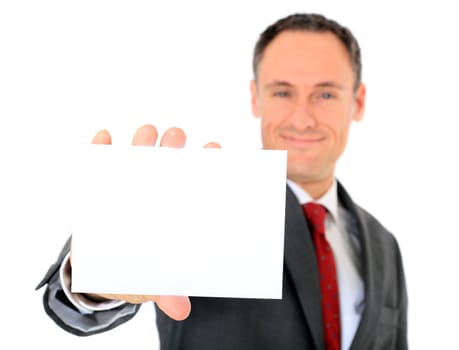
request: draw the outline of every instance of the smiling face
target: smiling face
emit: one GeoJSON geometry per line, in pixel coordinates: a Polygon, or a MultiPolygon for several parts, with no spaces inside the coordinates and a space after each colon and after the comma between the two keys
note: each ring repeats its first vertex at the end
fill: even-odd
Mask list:
{"type": "Polygon", "coordinates": [[[266,149],[288,150],[287,177],[302,186],[313,198],[318,198],[327,191],[333,180],[336,163],[346,146],[350,125],[353,120],[358,121],[363,117],[365,94],[365,88],[363,83],[354,91],[354,76],[349,55],[344,46],[336,36],[329,32],[295,31],[289,30],[281,33],[270,42],[264,52],[258,68],[257,81],[252,81],[251,86],[253,114],[261,119],[262,146],[266,149]]]}

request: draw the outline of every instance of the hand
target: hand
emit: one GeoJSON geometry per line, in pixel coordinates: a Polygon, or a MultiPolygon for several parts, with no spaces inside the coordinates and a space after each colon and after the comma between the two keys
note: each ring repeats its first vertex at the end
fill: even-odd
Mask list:
{"type": "MultiPolygon", "coordinates": [[[[104,294],[88,294],[91,299],[99,300],[110,299],[119,300],[123,300],[129,303],[136,304],[140,304],[149,301],[155,302],[161,310],[174,320],[183,320],[187,318],[191,311],[191,305],[189,297],[185,296],[164,296],[142,295],[105,294],[104,294]]],[[[133,138],[132,145],[155,146],[158,136],[156,128],[152,125],[144,125],[137,130],[133,138]]],[[[175,148],[181,148],[185,146],[186,140],[186,136],[182,129],[176,128],[170,128],[161,136],[160,146],[175,148]]],[[[105,130],[101,130],[94,136],[92,144],[111,144],[112,142],[110,133],[105,130]]],[[[215,142],[211,142],[203,146],[207,148],[220,148],[219,144],[215,142]]]]}

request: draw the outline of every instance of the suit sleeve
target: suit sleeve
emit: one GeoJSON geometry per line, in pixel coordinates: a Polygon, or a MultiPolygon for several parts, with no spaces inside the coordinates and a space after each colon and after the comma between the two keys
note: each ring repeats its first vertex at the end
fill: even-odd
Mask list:
{"type": "Polygon", "coordinates": [[[46,274],[36,288],[36,290],[46,286],[43,296],[43,302],[44,308],[47,314],[58,326],[71,333],[80,336],[87,336],[107,331],[112,329],[132,318],[137,312],[140,306],[127,303],[113,309],[87,313],[83,313],[74,306],[67,297],[62,286],[59,274],[60,267],[65,257],[68,253],[70,249],[70,237],[63,248],[57,260],[48,270],[46,274]]]}
{"type": "Polygon", "coordinates": [[[403,264],[402,257],[398,244],[396,244],[396,250],[399,268],[399,274],[400,312],[400,324],[399,333],[397,339],[397,350],[407,350],[408,348],[407,320],[408,306],[408,302],[406,282],[403,264]]]}

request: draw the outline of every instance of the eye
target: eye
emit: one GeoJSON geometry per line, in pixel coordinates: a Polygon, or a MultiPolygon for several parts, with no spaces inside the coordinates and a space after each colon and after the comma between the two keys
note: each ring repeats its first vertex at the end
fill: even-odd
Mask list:
{"type": "Polygon", "coordinates": [[[273,96],[277,97],[281,97],[283,98],[291,96],[289,95],[291,94],[287,91],[283,90],[284,91],[275,91],[273,94],[273,96]]]}
{"type": "Polygon", "coordinates": [[[335,97],[332,93],[327,92],[323,92],[320,94],[320,98],[327,100],[331,99],[335,97]]]}

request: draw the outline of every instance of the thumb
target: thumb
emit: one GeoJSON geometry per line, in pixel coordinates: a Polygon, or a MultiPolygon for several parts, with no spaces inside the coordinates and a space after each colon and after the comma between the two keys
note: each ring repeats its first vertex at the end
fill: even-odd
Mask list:
{"type": "Polygon", "coordinates": [[[171,318],[175,320],[180,321],[186,319],[189,315],[191,311],[191,303],[189,297],[185,296],[156,296],[155,301],[158,307],[167,315],[171,318]]]}

